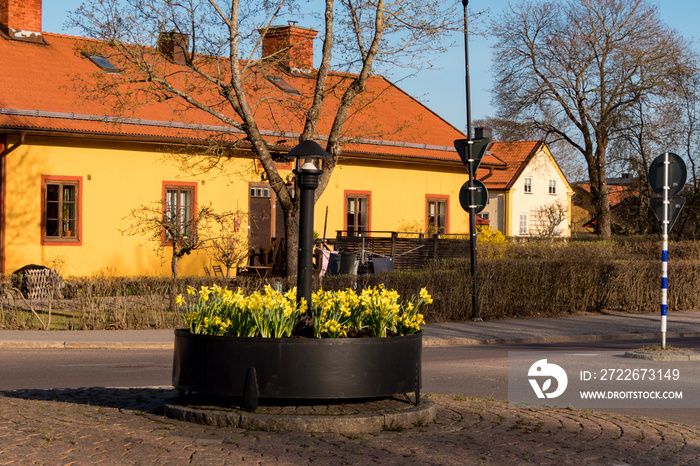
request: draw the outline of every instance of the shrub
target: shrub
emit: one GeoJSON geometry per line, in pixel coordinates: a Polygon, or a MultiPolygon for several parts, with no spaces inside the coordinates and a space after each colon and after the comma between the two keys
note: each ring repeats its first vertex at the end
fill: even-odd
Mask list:
{"type": "MultiPolygon", "coordinates": [[[[484,319],[497,319],[516,316],[560,315],[586,311],[593,312],[608,309],[630,312],[655,312],[660,306],[661,251],[659,239],[652,237],[635,237],[606,241],[507,242],[496,250],[490,242],[479,244],[478,281],[480,313],[484,319]]],[[[52,328],[65,329],[138,328],[169,328],[185,325],[179,312],[169,309],[169,293],[185,294],[188,286],[199,289],[203,286],[240,287],[245,295],[260,291],[268,284],[281,291],[296,287],[296,277],[262,280],[251,277],[228,279],[209,277],[182,277],[175,281],[165,277],[120,277],[66,278],[65,299],[54,300],[52,328]]],[[[418,271],[398,271],[356,276],[350,275],[315,278],[314,289],[328,291],[361,290],[382,285],[405,297],[416,296],[423,287],[430,290],[435,302],[424,311],[425,321],[432,322],[467,319],[471,316],[472,282],[469,259],[434,261],[418,271]]],[[[700,308],[700,243],[686,241],[670,244],[668,305],[670,312],[700,308]]],[[[0,307],[0,326],[7,328],[39,328],[30,311],[6,299],[0,307]]]]}

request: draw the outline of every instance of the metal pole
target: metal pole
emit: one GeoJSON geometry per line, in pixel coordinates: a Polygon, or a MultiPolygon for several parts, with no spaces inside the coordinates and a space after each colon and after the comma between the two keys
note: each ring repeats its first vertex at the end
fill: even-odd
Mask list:
{"type": "Polygon", "coordinates": [[[465,53],[465,69],[466,91],[466,101],[467,123],[467,138],[470,142],[472,138],[471,133],[471,113],[470,90],[469,56],[468,47],[468,14],[467,12],[468,0],[462,0],[464,16],[464,31],[465,53]]]}
{"type": "Polygon", "coordinates": [[[300,303],[302,297],[306,300],[307,306],[311,306],[313,267],[313,233],[315,189],[318,185],[318,177],[321,170],[311,169],[305,169],[303,165],[300,170],[296,173],[298,184],[300,188],[300,213],[299,236],[298,263],[297,288],[297,303],[300,303]]]}
{"type": "Polygon", "coordinates": [[[670,166],[669,153],[665,151],[664,156],[664,184],[663,205],[662,238],[662,268],[661,291],[661,320],[662,348],[666,349],[667,313],[667,299],[668,277],[668,252],[669,208],[670,207],[669,192],[670,188],[669,183],[669,170],[670,166]]]}
{"type": "Polygon", "coordinates": [[[466,102],[467,122],[467,153],[469,177],[469,208],[470,242],[471,271],[472,279],[472,312],[471,319],[477,321],[481,321],[478,302],[477,251],[476,211],[477,207],[475,201],[476,187],[474,183],[476,170],[474,165],[471,120],[470,80],[469,63],[468,40],[468,0],[462,0],[464,13],[465,67],[466,102]]]}

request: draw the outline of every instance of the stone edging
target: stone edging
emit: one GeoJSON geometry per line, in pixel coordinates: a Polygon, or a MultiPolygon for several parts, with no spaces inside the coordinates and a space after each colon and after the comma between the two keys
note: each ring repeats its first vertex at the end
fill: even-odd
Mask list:
{"type": "Polygon", "coordinates": [[[335,415],[268,414],[249,413],[244,411],[230,410],[204,409],[181,405],[173,401],[165,404],[163,408],[166,416],[179,420],[220,427],[237,427],[252,430],[307,432],[321,432],[346,434],[375,433],[385,429],[401,429],[432,422],[437,415],[437,406],[435,402],[430,400],[424,400],[417,406],[391,412],[363,414],[335,415]]]}
{"type": "Polygon", "coordinates": [[[647,350],[637,350],[625,352],[624,357],[658,361],[700,361],[700,352],[692,350],[661,350],[657,351],[647,350]]]}

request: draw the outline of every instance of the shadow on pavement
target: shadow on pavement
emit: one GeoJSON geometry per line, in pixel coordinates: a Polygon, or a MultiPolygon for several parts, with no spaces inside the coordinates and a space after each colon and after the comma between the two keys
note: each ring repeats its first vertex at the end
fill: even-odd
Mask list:
{"type": "Polygon", "coordinates": [[[42,401],[52,401],[129,410],[141,411],[146,413],[161,414],[163,402],[176,398],[178,392],[174,389],[160,388],[117,388],[95,387],[82,387],[80,388],[50,389],[24,389],[4,391],[0,391],[0,396],[29,400],[42,401]]]}

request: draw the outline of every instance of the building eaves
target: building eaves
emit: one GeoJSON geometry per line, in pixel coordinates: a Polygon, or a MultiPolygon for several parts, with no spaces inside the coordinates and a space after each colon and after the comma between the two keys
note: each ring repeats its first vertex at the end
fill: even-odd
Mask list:
{"type": "MultiPolygon", "coordinates": [[[[158,120],[75,113],[35,110],[6,108],[0,107],[0,115],[15,116],[40,119],[53,119],[145,127],[167,128],[202,133],[211,132],[244,136],[246,132],[233,126],[221,125],[211,125],[158,120]]],[[[342,141],[359,146],[407,148],[442,153],[444,157],[436,156],[394,155],[399,159],[436,160],[454,161],[456,152],[454,147],[396,141],[355,138],[348,138],[342,141]]],[[[4,124],[0,128],[29,131],[35,130],[45,133],[56,133],[69,134],[74,131],[67,129],[59,129],[37,124],[36,126],[4,124]]],[[[281,139],[289,139],[296,140],[301,134],[281,131],[260,130],[263,136],[281,139]]],[[[111,133],[107,131],[78,131],[83,134],[97,134],[116,137],[127,135],[138,137],[140,133],[111,133]]],[[[352,153],[374,156],[381,156],[392,155],[381,151],[359,150],[352,150],[352,153]]],[[[161,141],[170,139],[174,141],[183,139],[196,140],[202,140],[206,138],[194,136],[190,138],[161,136],[156,138],[161,141]]],[[[314,135],[312,139],[325,141],[329,138],[324,135],[314,135]]],[[[140,134],[143,139],[154,139],[152,135],[140,134]]]]}

